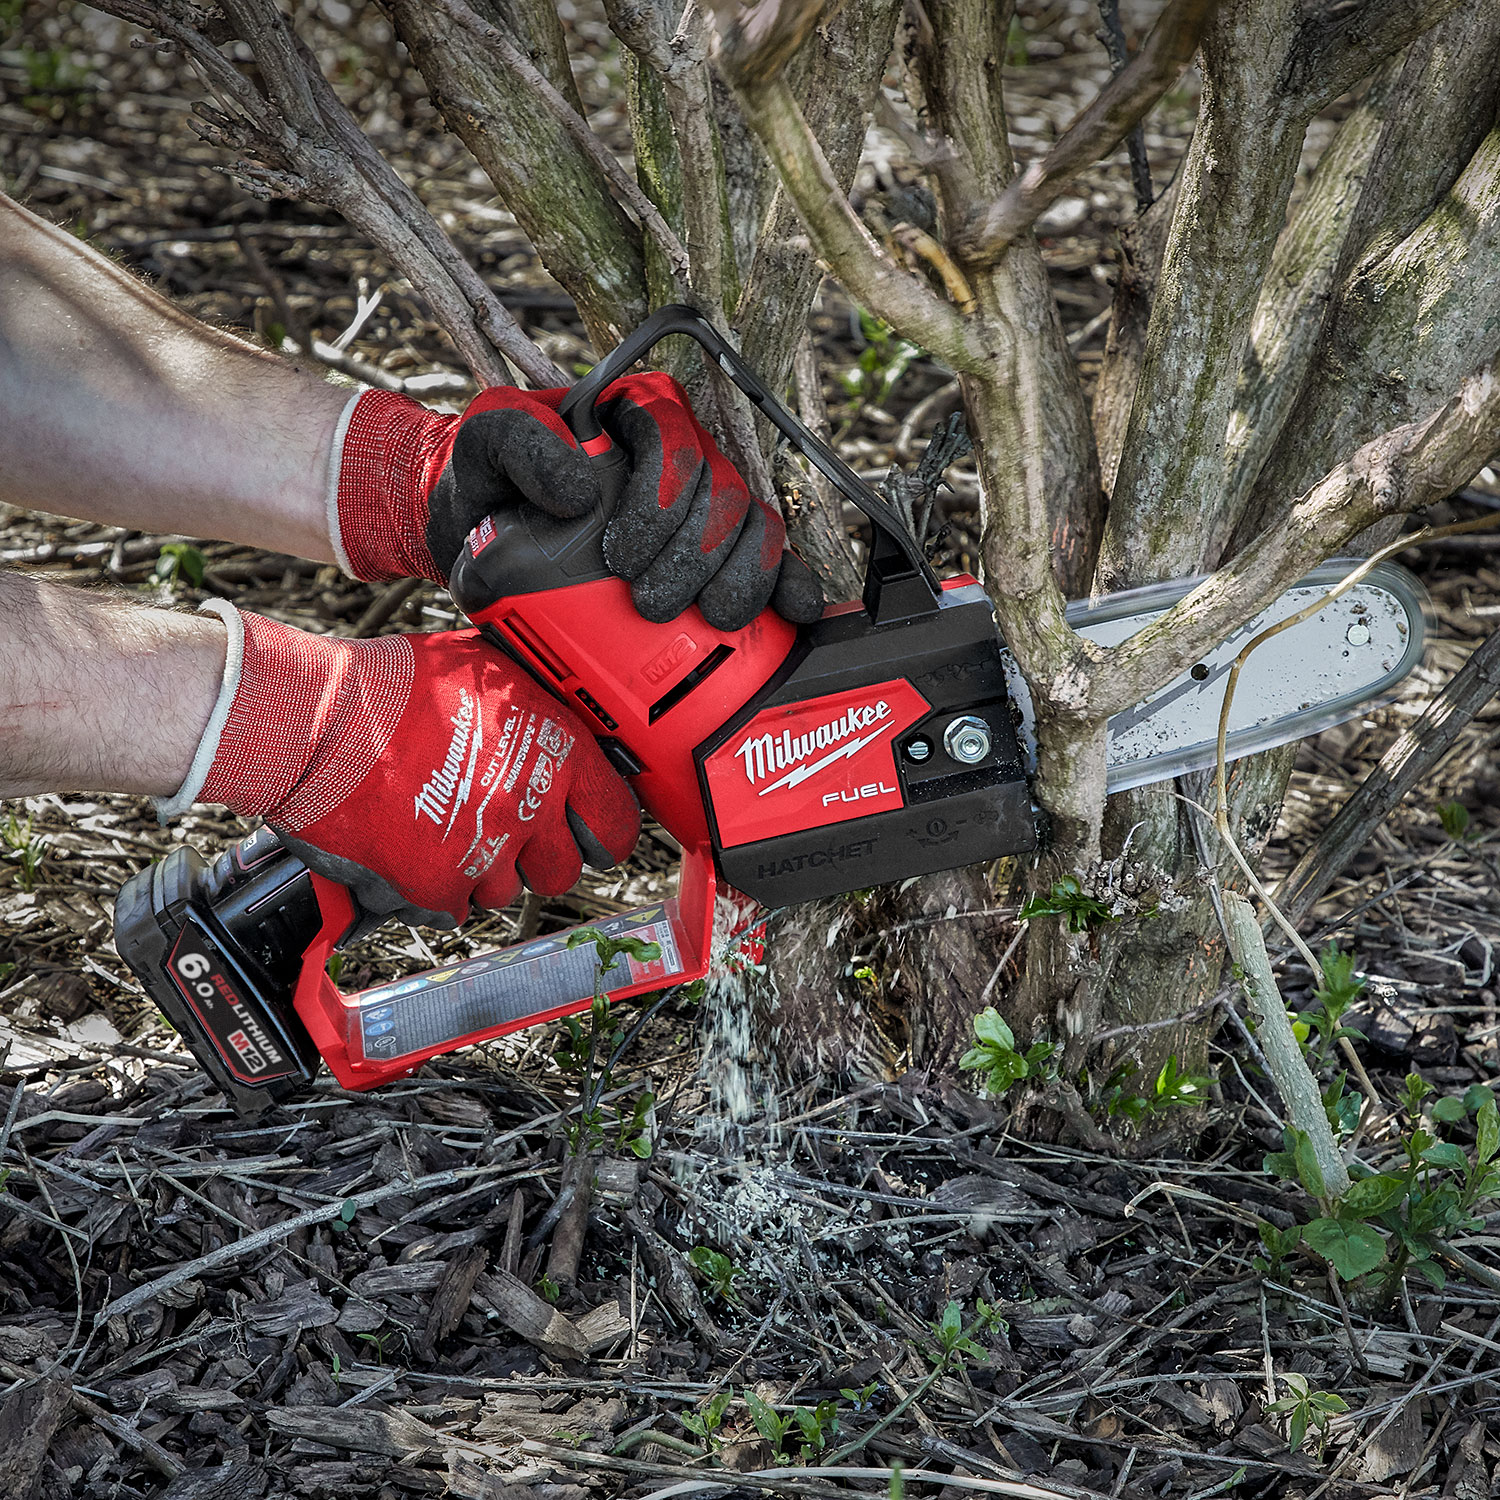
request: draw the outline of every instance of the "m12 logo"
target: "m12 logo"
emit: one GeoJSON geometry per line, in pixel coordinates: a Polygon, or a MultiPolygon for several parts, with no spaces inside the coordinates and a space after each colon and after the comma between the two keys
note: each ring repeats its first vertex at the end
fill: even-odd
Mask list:
{"type": "Polygon", "coordinates": [[[900,808],[905,805],[896,768],[896,739],[931,712],[929,703],[906,679],[896,679],[762,711],[704,760],[704,770],[721,845],[726,848],[900,808]]]}

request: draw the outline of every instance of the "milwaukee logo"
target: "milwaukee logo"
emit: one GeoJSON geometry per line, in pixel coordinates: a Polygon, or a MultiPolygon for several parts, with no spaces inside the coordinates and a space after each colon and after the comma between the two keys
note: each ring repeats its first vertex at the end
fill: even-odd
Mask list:
{"type": "Polygon", "coordinates": [[[476,732],[474,699],[466,689],[460,689],[460,707],[452,718],[453,735],[442,766],[435,769],[414,798],[414,817],[428,816],[436,825],[447,819],[446,836],[458,811],[468,799],[475,762],[482,740],[482,733],[476,732]]]}
{"type": "Polygon", "coordinates": [[[743,760],[746,777],[752,786],[780,772],[784,775],[757,790],[761,796],[783,787],[794,787],[836,761],[852,756],[891,727],[892,710],[884,699],[874,703],[849,708],[842,715],[804,734],[794,735],[789,731],[749,737],[733,752],[743,760]],[[809,764],[809,759],[824,750],[828,752],[809,764]]]}

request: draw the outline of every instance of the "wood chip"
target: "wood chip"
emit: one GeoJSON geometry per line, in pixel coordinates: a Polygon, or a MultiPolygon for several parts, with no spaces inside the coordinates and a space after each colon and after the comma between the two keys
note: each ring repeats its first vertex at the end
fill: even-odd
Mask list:
{"type": "Polygon", "coordinates": [[[483,1312],[493,1312],[504,1325],[536,1347],[556,1359],[575,1360],[588,1357],[588,1342],[574,1324],[516,1277],[501,1269],[476,1276],[471,1301],[483,1312]]]}

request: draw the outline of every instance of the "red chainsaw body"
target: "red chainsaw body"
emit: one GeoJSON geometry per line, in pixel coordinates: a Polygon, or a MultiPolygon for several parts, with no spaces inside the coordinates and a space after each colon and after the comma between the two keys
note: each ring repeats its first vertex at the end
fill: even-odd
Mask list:
{"type": "MultiPolygon", "coordinates": [[[[671,929],[663,960],[644,964],[629,959],[630,973],[606,990],[611,1001],[704,977],[709,967],[717,885],[709,831],[692,752],[777,673],[796,645],[796,628],[768,610],[739,632],[727,633],[710,626],[696,606],[666,625],[647,622],[632,607],[627,583],[611,576],[555,590],[504,597],[470,618],[584,721],[625,771],[645,811],[683,847],[678,894],[662,904],[659,921],[671,929]]],[[[294,1007],[333,1074],[345,1088],[366,1089],[405,1075],[429,1058],[452,1050],[452,1037],[437,1037],[429,1046],[386,1059],[371,1048],[369,1015],[380,991],[345,994],[329,978],[326,964],[356,918],[347,888],[314,874],[312,881],[323,923],[305,955],[295,992],[294,1007]]],[[[462,1035],[475,1043],[589,1008],[592,992],[462,1035]]],[[[510,962],[564,963],[566,933],[541,940],[531,958],[520,944],[510,962]]],[[[438,972],[438,983],[461,981],[462,964],[438,972]]],[[[470,545],[486,543],[480,527],[470,545]]]]}

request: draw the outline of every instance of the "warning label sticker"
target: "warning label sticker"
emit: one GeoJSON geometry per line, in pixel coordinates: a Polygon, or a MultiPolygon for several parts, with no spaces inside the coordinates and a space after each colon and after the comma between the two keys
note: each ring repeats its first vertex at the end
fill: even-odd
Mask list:
{"type": "Polygon", "coordinates": [[[569,932],[552,935],[369,991],[359,996],[358,1026],[364,1053],[367,1059],[385,1062],[590,999],[597,992],[611,994],[638,984],[669,984],[685,970],[670,913],[664,905],[615,916],[593,925],[608,938],[629,936],[661,948],[658,959],[642,961],[622,953],[601,976],[596,949],[590,942],[568,947],[569,932]]]}

